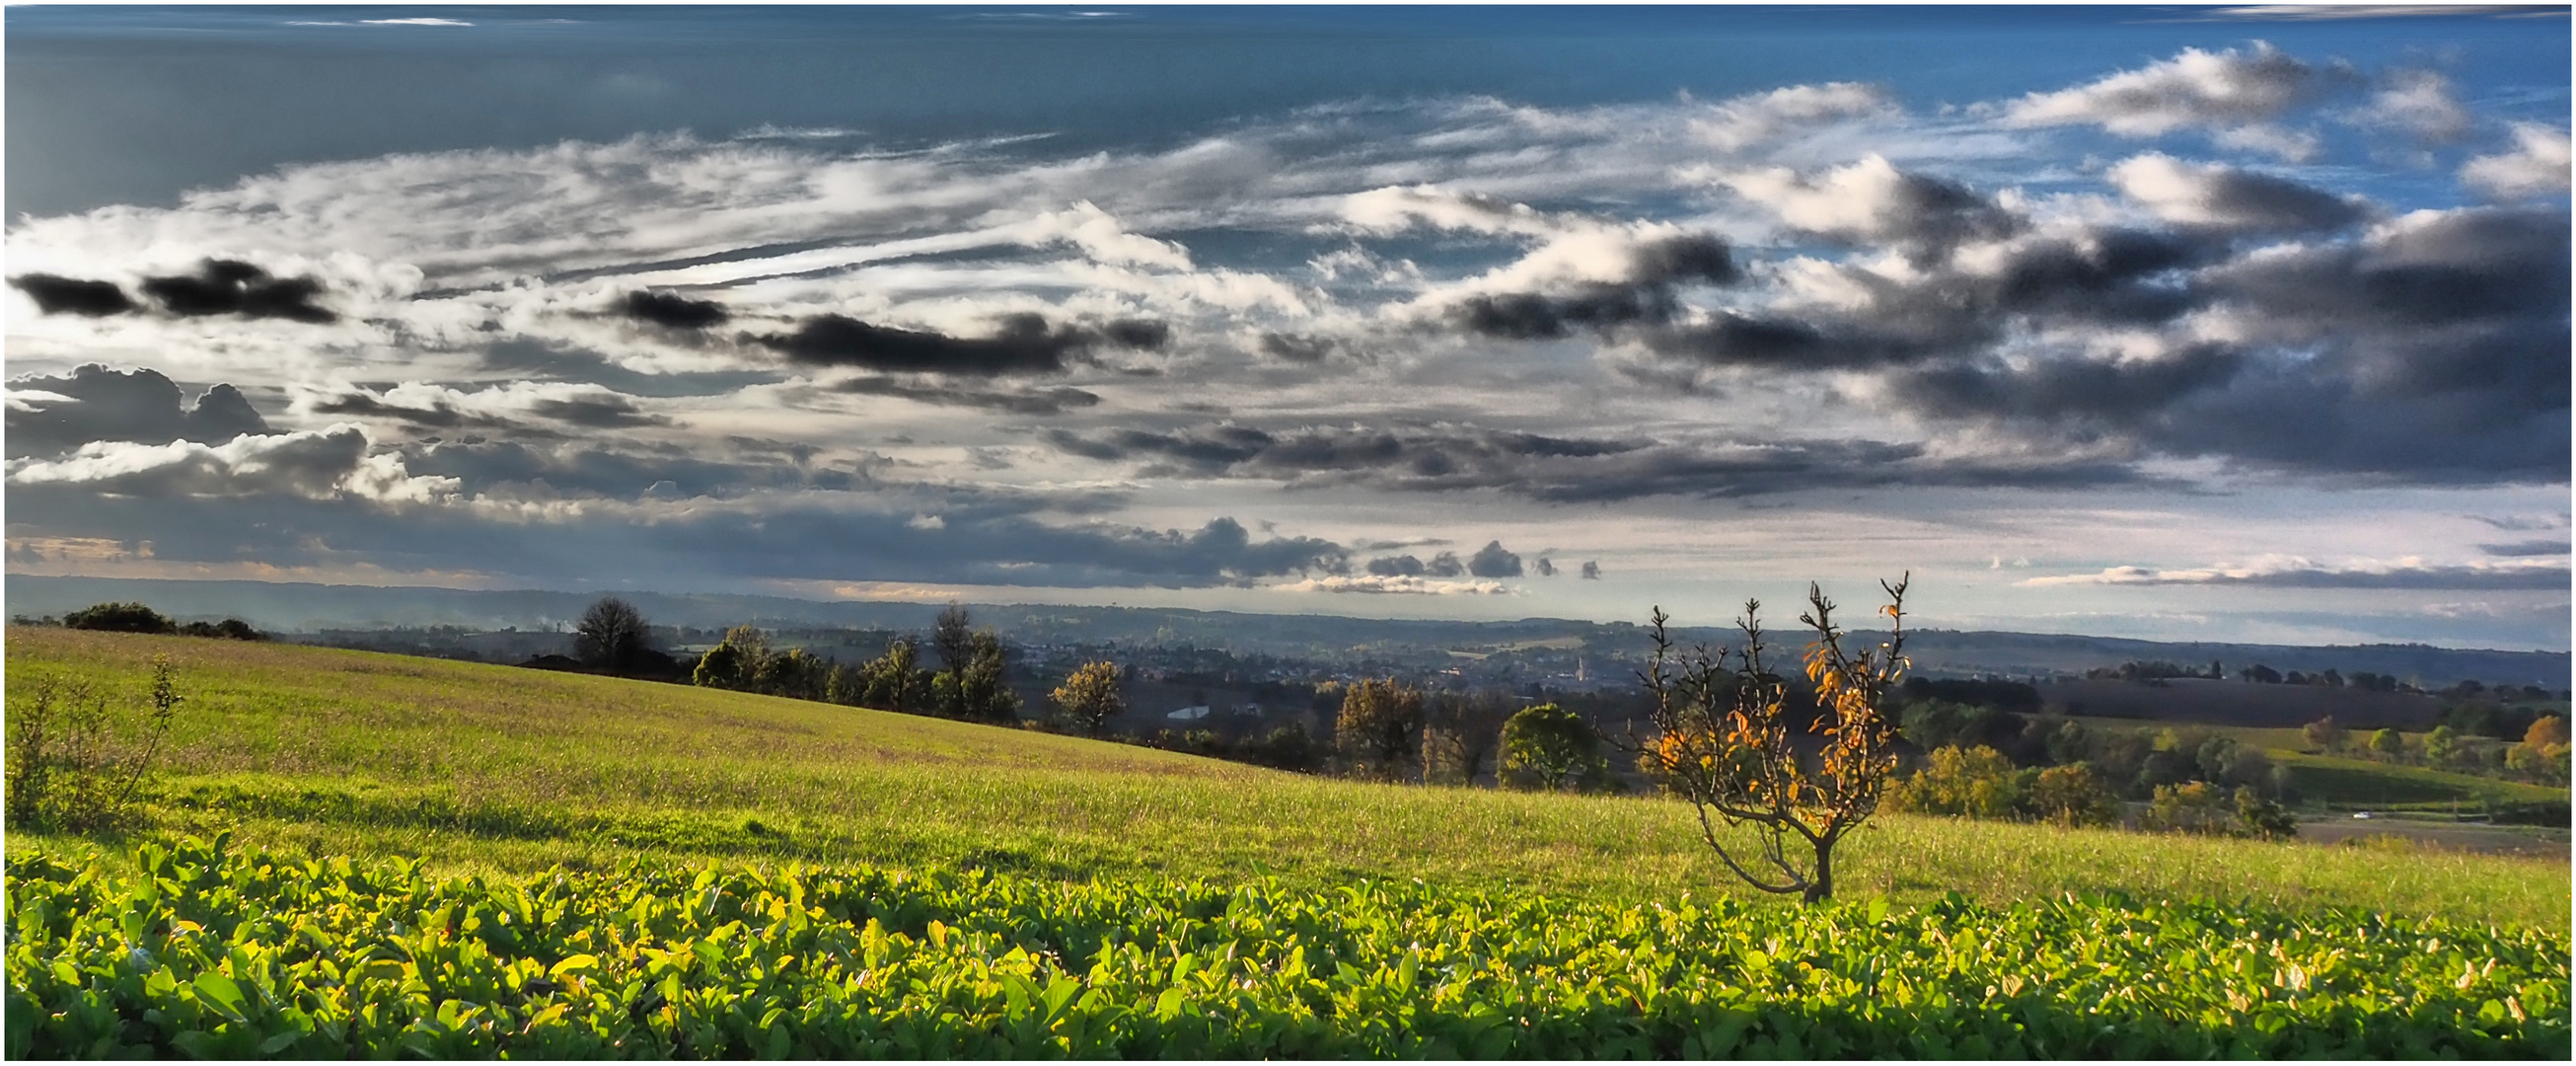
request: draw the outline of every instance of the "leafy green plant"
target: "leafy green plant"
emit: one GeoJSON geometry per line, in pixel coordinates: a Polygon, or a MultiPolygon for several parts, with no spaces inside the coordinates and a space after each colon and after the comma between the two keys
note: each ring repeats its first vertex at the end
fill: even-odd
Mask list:
{"type": "Polygon", "coordinates": [[[1073,884],[976,872],[631,865],[611,872],[433,878],[412,861],[293,860],[236,853],[222,840],[142,845],[128,862],[13,855],[7,883],[8,1053],[13,1057],[1544,1057],[2567,1057],[2569,947],[2565,930],[2513,930],[2340,911],[2298,918],[2242,906],[2070,895],[1993,909],[1954,895],[1913,910],[1873,900],[1810,908],[1753,908],[1729,899],[1626,906],[1366,882],[1318,889],[1158,880],[1073,884]]]}

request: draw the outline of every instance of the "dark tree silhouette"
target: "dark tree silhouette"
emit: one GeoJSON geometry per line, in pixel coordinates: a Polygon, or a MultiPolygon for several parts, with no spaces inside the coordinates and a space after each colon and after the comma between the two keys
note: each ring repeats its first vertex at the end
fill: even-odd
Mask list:
{"type": "Polygon", "coordinates": [[[938,617],[935,623],[932,640],[934,649],[940,657],[940,665],[946,671],[953,673],[963,671],[973,661],[975,648],[969,612],[961,605],[952,603],[938,617]]]}
{"type": "Polygon", "coordinates": [[[649,649],[649,628],[646,619],[635,607],[620,598],[604,597],[589,608],[577,626],[575,637],[575,657],[585,665],[617,674],[627,673],[642,664],[649,649]]]}

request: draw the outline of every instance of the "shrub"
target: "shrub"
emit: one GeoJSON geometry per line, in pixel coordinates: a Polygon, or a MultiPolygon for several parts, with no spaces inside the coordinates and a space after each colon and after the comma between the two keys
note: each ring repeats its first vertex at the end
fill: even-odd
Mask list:
{"type": "Polygon", "coordinates": [[[44,674],[12,686],[7,726],[5,819],[12,826],[90,832],[120,828],[131,821],[131,802],[150,769],[185,697],[178,692],[174,668],[166,657],[155,657],[140,745],[113,736],[110,698],[89,683],[44,674]]]}
{"type": "Polygon", "coordinates": [[[177,628],[170,619],[140,602],[109,602],[71,612],[64,617],[63,626],[72,629],[153,634],[176,634],[177,628]]]}
{"type": "Polygon", "coordinates": [[[2237,819],[2225,796],[2216,787],[2204,781],[2193,781],[2182,784],[2158,786],[2154,791],[2150,807],[2141,817],[2141,828],[2157,832],[2177,832],[2210,835],[2233,835],[2237,819]]]}
{"type": "Polygon", "coordinates": [[[2122,818],[2122,806],[2116,794],[2086,763],[2046,767],[2038,772],[2025,799],[2028,808],[2037,818],[2065,827],[2118,825],[2122,818]]]}
{"type": "Polygon", "coordinates": [[[2016,770],[2000,753],[1983,746],[1967,749],[1951,746],[1933,750],[1924,769],[1889,785],[1883,804],[1891,811],[1997,819],[2013,818],[2022,807],[2026,784],[2024,772],[2016,770]]]}
{"type": "Polygon", "coordinates": [[[1313,772],[1323,768],[1327,754],[1323,745],[1316,741],[1303,725],[1292,723],[1278,727],[1258,738],[1246,740],[1239,744],[1233,757],[1245,762],[1276,769],[1298,772],[1313,772]]]}
{"type": "Polygon", "coordinates": [[[2252,786],[2238,786],[2233,797],[2238,817],[2236,829],[2241,834],[2272,840],[2288,839],[2296,835],[2296,820],[2282,805],[2263,797],[2252,786]]]}
{"type": "Polygon", "coordinates": [[[179,635],[217,639],[225,639],[245,641],[265,641],[270,639],[268,635],[257,630],[242,620],[235,618],[228,618],[212,624],[200,621],[186,623],[178,628],[179,635]]]}

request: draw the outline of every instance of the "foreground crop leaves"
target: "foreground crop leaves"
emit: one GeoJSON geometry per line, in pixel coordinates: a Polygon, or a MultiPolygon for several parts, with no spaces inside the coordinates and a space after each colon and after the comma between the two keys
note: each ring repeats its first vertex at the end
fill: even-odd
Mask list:
{"type": "Polygon", "coordinates": [[[1373,883],[1314,893],[1263,882],[1227,889],[1187,881],[1073,885],[981,873],[633,866],[613,873],[431,879],[407,862],[368,867],[235,854],[222,840],[140,848],[133,869],[67,865],[40,855],[12,862],[7,883],[8,1053],[13,1057],[1094,1057],[1988,1057],[2425,1056],[2566,1058],[2570,1043],[2568,939],[2561,933],[2408,921],[2350,911],[2298,917],[2206,904],[2144,904],[2106,895],[1989,909],[1957,896],[1911,912],[1876,901],[1815,910],[1749,909],[1730,902],[1632,908],[1373,883]]]}

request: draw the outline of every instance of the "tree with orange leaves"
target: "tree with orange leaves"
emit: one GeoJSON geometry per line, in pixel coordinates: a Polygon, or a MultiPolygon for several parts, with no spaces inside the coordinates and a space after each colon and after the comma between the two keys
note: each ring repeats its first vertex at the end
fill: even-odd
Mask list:
{"type": "Polygon", "coordinates": [[[1821,743],[1795,744],[1783,715],[1786,685],[1766,667],[1758,600],[1749,601],[1738,625],[1745,639],[1733,652],[1680,651],[1667,631],[1665,611],[1654,609],[1649,632],[1656,648],[1643,678],[1654,700],[1651,722],[1656,735],[1644,745],[1640,764],[1695,807],[1704,839],[1734,874],[1762,892],[1799,895],[1808,904],[1831,898],[1833,890],[1833,852],[1838,841],[1873,815],[1895,767],[1897,727],[1880,709],[1881,698],[1905,671],[1903,601],[1909,577],[1880,585],[1890,599],[1880,612],[1890,623],[1889,640],[1854,652],[1832,616],[1835,605],[1812,583],[1802,621],[1816,636],[1803,661],[1820,711],[1810,730],[1821,743]],[[1758,851],[1741,855],[1718,824],[1733,829],[1752,826],[1758,851]]]}

